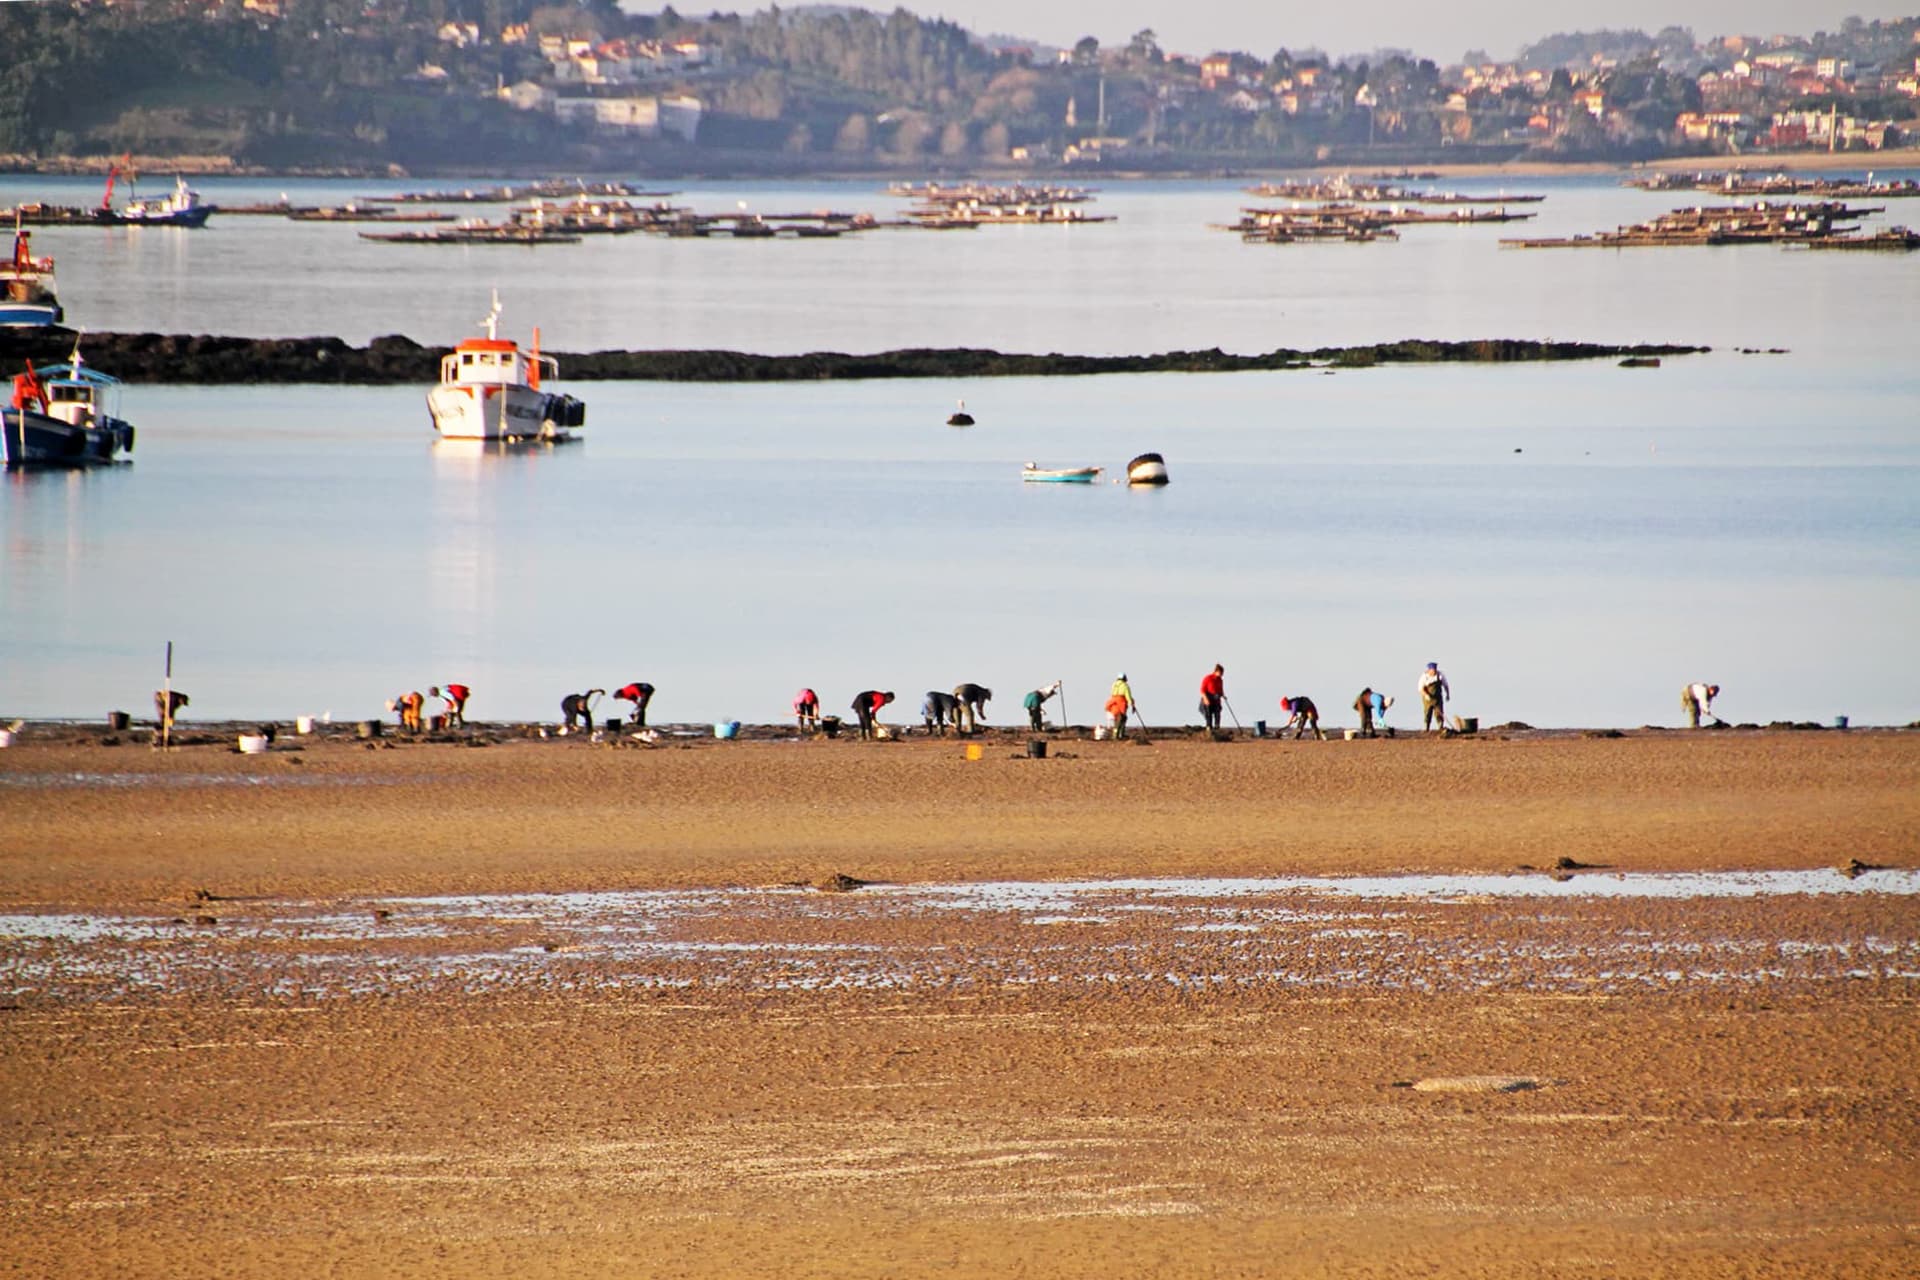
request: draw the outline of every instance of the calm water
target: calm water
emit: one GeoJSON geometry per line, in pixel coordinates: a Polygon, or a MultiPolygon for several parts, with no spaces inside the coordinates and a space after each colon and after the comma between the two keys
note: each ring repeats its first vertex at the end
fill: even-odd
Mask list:
{"type": "MultiPolygon", "coordinates": [[[[1920,494],[1920,256],[1803,254],[1764,248],[1627,253],[1499,251],[1500,228],[1411,228],[1391,246],[1252,247],[1207,228],[1245,202],[1233,184],[1133,184],[1102,194],[1117,224],[775,243],[618,238],[537,249],[422,249],[361,243],[352,229],[218,216],[206,231],[44,229],[73,321],[95,328],[452,340],[469,332],[497,284],[518,337],[538,322],[551,349],[711,345],[769,352],[946,344],[1089,352],[1273,348],[1416,337],[1545,337],[1790,348],[1788,356],[1714,355],[1632,372],[1611,365],[773,386],[573,384],[591,407],[585,444],[499,456],[433,442],[420,388],[130,388],[126,408],[142,430],[136,464],[104,473],[9,477],[0,493],[0,715],[94,714],[148,705],[168,638],[196,714],[370,716],[395,692],[457,678],[476,687],[475,716],[552,716],[566,691],[650,679],[659,720],[780,717],[801,682],[838,708],[864,686],[897,689],[910,717],[921,691],[973,678],[1000,691],[995,720],[1018,720],[1018,692],[1061,676],[1072,718],[1086,722],[1115,671],[1128,670],[1149,722],[1191,720],[1198,676],[1221,660],[1240,719],[1277,719],[1276,696],[1305,691],[1331,711],[1368,683],[1398,694],[1394,723],[1414,721],[1413,677],[1430,658],[1449,670],[1460,713],[1546,725],[1673,722],[1682,682],[1716,680],[1727,718],[1905,722],[1919,716],[1920,494]],[[1161,492],[1022,486],[1020,463],[1120,466],[1149,447],[1167,453],[1176,483],[1161,492]],[[958,396],[980,420],[964,432],[940,425],[958,396]]],[[[1540,217],[1505,234],[1593,231],[1683,203],[1586,179],[1558,179],[1540,217]]],[[[738,186],[686,192],[701,209],[893,208],[869,186],[738,186]]],[[[375,186],[206,182],[210,199],[339,202],[375,186]]],[[[96,185],[7,178],[0,197],[91,201],[96,185]]],[[[1897,203],[1877,221],[1920,221],[1920,202],[1897,203]]]]}

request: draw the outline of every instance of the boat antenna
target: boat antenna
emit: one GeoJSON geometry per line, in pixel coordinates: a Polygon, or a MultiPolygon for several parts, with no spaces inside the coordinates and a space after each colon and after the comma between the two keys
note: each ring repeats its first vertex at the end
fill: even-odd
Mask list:
{"type": "Polygon", "coordinates": [[[489,340],[497,338],[497,324],[501,311],[501,304],[498,294],[497,287],[492,292],[491,309],[488,315],[481,322],[486,326],[489,340]]]}
{"type": "Polygon", "coordinates": [[[84,336],[84,329],[77,327],[74,332],[74,343],[70,358],[70,362],[73,374],[77,379],[80,375],[82,364],[82,358],[80,349],[82,337],[84,336]]]}

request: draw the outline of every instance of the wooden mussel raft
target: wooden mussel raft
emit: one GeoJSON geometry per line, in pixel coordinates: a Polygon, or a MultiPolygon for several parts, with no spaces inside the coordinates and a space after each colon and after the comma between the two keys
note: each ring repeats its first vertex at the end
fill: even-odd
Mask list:
{"type": "Polygon", "coordinates": [[[1818,196],[1833,199],[1920,198],[1920,181],[1909,179],[1875,181],[1870,173],[1864,180],[1850,177],[1794,177],[1782,171],[1757,177],[1735,169],[1724,173],[1699,172],[1692,174],[1663,173],[1627,180],[1624,185],[1642,190],[1658,192],[1690,190],[1706,191],[1729,196],[1752,196],[1769,197],[1818,196]]]}
{"type": "Polygon", "coordinates": [[[934,183],[893,185],[889,193],[911,198],[918,202],[905,213],[909,224],[928,229],[969,229],[984,225],[1104,223],[1116,220],[1113,215],[1090,214],[1080,206],[1092,200],[1091,188],[1018,184],[1003,186],[964,184],[949,187],[934,183]]]}
{"type": "Polygon", "coordinates": [[[1538,194],[1469,195],[1460,193],[1422,191],[1375,183],[1355,183],[1346,175],[1312,181],[1266,182],[1245,188],[1246,193],[1262,199],[1287,199],[1320,202],[1382,204],[1494,205],[1540,203],[1546,196],[1538,194]]]}
{"type": "Polygon", "coordinates": [[[1538,216],[1533,212],[1510,212],[1506,210],[1456,209],[1447,213],[1395,207],[1378,208],[1346,203],[1301,206],[1290,208],[1244,207],[1238,221],[1219,228],[1239,233],[1245,241],[1264,243],[1293,243],[1303,241],[1337,241],[1358,242],[1398,238],[1392,227],[1408,225],[1463,225],[1519,221],[1538,216]]]}
{"type": "Polygon", "coordinates": [[[1864,236],[1835,236],[1807,241],[1795,247],[1817,250],[1843,250],[1901,252],[1920,250],[1920,233],[1903,226],[1892,226],[1864,236]]]}
{"type": "Polygon", "coordinates": [[[1883,209],[1878,207],[1851,206],[1843,202],[1777,203],[1760,202],[1750,205],[1706,206],[1675,210],[1652,220],[1586,236],[1532,239],[1502,239],[1501,246],[1526,249],[1595,247],[1602,248],[1712,246],[1758,243],[1813,245],[1852,237],[1860,220],[1883,209]]]}

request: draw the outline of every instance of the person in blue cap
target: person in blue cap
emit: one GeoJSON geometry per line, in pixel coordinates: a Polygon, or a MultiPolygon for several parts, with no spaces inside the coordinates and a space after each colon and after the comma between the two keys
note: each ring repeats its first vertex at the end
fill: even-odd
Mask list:
{"type": "Polygon", "coordinates": [[[1423,710],[1423,730],[1438,729],[1445,732],[1444,705],[1451,695],[1448,680],[1434,662],[1429,662],[1419,680],[1419,687],[1423,710]]]}

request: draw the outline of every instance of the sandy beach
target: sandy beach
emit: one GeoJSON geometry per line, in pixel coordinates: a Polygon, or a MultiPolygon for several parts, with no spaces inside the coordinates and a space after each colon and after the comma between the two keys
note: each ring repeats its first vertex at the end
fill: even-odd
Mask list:
{"type": "Polygon", "coordinates": [[[123,735],[34,728],[0,758],[0,904],[11,931],[0,933],[0,1142],[12,1193],[0,1207],[0,1255],[21,1275],[1250,1275],[1892,1275],[1920,1268],[1920,1126],[1911,1073],[1920,1045],[1920,897],[1905,889],[1920,864],[1920,734],[1902,731],[1495,733],[1451,740],[1051,742],[1047,759],[1027,758],[1025,733],[992,734],[972,762],[959,743],[669,739],[648,748],[473,733],[489,745],[282,738],[266,756],[239,756],[223,736],[162,755],[123,735]],[[1499,876],[1474,892],[1349,896],[1277,877],[1499,876]],[[1772,897],[1659,890],[1665,872],[1786,877],[1772,897]],[[1024,905],[985,882],[1083,883],[1024,905]]]}

